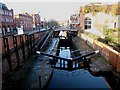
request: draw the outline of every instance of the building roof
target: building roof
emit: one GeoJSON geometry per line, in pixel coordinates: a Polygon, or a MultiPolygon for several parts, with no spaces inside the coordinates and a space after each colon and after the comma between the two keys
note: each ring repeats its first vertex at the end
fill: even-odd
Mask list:
{"type": "Polygon", "coordinates": [[[0,8],[6,10],[8,10],[8,6],[7,8],[6,4],[0,2],[0,8]]]}

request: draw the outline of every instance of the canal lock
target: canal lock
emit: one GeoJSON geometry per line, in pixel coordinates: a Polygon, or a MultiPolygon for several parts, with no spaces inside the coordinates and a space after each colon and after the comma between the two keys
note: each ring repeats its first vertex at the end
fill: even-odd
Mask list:
{"type": "MultiPolygon", "coordinates": [[[[48,88],[48,89],[52,88],[110,88],[110,87],[105,80],[104,77],[100,76],[97,76],[97,79],[95,75],[94,76],[89,72],[89,68],[90,68],[89,64],[91,61],[91,59],[90,58],[86,60],[85,56],[84,58],[82,58],[78,60],[74,61],[66,60],[64,58],[64,60],[57,58],[59,59],[55,58],[52,58],[54,59],[50,62],[51,64],[52,69],[53,67],[53,74],[49,83],[48,88]],[[79,73],[84,73],[82,76],[85,78],[86,76],[86,81],[82,80],[81,74],[79,76],[79,73]],[[74,79],[75,78],[76,78],[75,72],[77,75],[77,79],[74,79]],[[61,79],[63,78],[63,81],[58,78],[62,77],[61,78],[61,79]],[[68,76],[72,76],[70,78],[69,80],[68,76]],[[81,80],[83,81],[84,85],[82,84],[81,80]],[[70,86],[70,84],[73,86],[73,87],[70,86]],[[64,80],[64,78],[65,78],[67,79],[64,80]],[[73,79],[71,82],[71,80],[70,79],[73,79]],[[64,76],[61,76],[62,74],[64,76]],[[73,82],[74,83],[69,83],[72,82],[73,82]],[[86,74],[85,76],[83,75],[86,74]],[[75,83],[78,82],[80,83],[75,83]],[[64,83],[65,85],[62,84],[64,83]],[[66,76],[65,74],[66,72],[66,76]],[[92,86],[91,84],[92,82],[92,86]]],[[[59,42],[56,54],[59,57],[66,58],[68,59],[76,57],[81,55],[80,52],[80,50],[76,51],[73,50],[76,50],[75,46],[73,46],[72,38],[70,36],[70,38],[62,36],[59,37],[59,42]]]]}
{"type": "MultiPolygon", "coordinates": [[[[104,88],[111,89],[109,88],[119,87],[119,84],[113,79],[116,79],[117,78],[110,73],[105,76],[105,77],[101,75],[96,76],[91,73],[90,74],[89,67],[89,63],[91,63],[91,59],[85,58],[85,57],[80,59],[76,61],[73,61],[69,59],[74,58],[82,55],[83,54],[80,54],[85,52],[81,52],[81,49],[77,48],[76,47],[74,44],[76,42],[73,42],[74,37],[69,36],[69,37],[60,36],[56,35],[55,34],[55,38],[53,34],[53,36],[50,41],[53,44],[49,45],[50,44],[49,42],[47,47],[47,44],[44,48],[46,49],[41,51],[46,51],[52,52],[48,54],[51,54],[55,56],[60,57],[62,58],[60,59],[52,58],[48,57],[44,58],[44,60],[42,60],[43,63],[46,58],[48,61],[49,59],[49,64],[47,60],[47,64],[51,65],[52,71],[50,75],[50,77],[46,78],[45,73],[48,71],[43,72],[45,77],[45,81],[40,75],[39,79],[39,84],[37,88],[42,87],[49,89],[54,88],[104,88]],[[47,82],[46,85],[43,83],[47,82]],[[53,47],[51,48],[49,47],[53,47]],[[48,50],[50,49],[50,51],[48,50]],[[56,50],[56,54],[55,52],[56,50]],[[113,83],[114,81],[114,85],[113,83]]],[[[31,69],[29,71],[33,73],[30,76],[31,78],[28,77],[27,81],[26,81],[28,84],[25,84],[25,81],[18,83],[18,87],[23,88],[28,88],[29,85],[30,84],[32,85],[29,88],[29,89],[32,89],[33,83],[31,83],[34,75],[34,79],[36,78],[37,81],[38,81],[37,75],[42,74],[41,73],[38,68],[39,68],[42,67],[39,65],[43,64],[33,62],[33,60],[31,60],[32,62],[35,66],[33,72],[31,69]],[[34,73],[34,71],[35,70],[38,73],[34,73]],[[31,80],[28,81],[28,79],[29,79],[31,80]],[[37,69],[37,70],[35,69],[36,67],[37,69]],[[21,83],[21,87],[20,85],[21,83]]],[[[41,58],[40,60],[34,60],[38,62],[42,62],[40,61],[42,59],[42,55],[41,55],[37,57],[40,58],[41,58]]],[[[20,76],[22,73],[19,75],[17,76],[21,77],[20,76]]],[[[36,85],[37,82],[35,82],[35,87],[36,85]]],[[[13,86],[14,87],[16,84],[13,86]]],[[[86,51],[85,53],[86,54],[86,51]]],[[[10,82],[11,84],[11,81],[10,82]]]]}

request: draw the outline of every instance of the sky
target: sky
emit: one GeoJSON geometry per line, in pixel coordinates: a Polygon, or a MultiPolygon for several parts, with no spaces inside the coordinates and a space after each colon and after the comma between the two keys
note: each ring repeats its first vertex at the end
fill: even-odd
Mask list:
{"type": "Polygon", "coordinates": [[[80,7],[80,6],[85,5],[91,2],[101,2],[109,4],[110,3],[116,3],[120,0],[18,0],[20,1],[16,0],[0,0],[0,2],[1,2],[5,3],[8,7],[13,9],[14,10],[14,14],[22,13],[24,12],[28,12],[29,14],[41,12],[40,13],[42,21],[45,17],[47,20],[54,19],[58,21],[64,21],[69,20],[70,15],[74,13],[79,11],[80,7]]]}

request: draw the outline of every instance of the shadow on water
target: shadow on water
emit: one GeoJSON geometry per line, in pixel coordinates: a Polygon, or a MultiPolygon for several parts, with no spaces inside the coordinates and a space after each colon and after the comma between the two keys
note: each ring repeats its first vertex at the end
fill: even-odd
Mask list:
{"type": "MultiPolygon", "coordinates": [[[[51,76],[48,81],[46,85],[43,89],[54,89],[59,88],[63,89],[76,88],[81,88],[81,89],[85,88],[89,89],[90,88],[96,88],[111,89],[109,88],[115,89],[120,87],[120,80],[111,72],[104,72],[94,73],[91,71],[90,70],[90,66],[91,60],[87,60],[86,58],[83,58],[78,61],[80,62],[73,62],[73,64],[66,62],[62,61],[62,63],[60,59],[58,59],[54,60],[54,59],[50,62],[53,69],[51,76]],[[61,66],[60,64],[61,62],[61,66]],[[72,68],[71,66],[72,64],[72,68]]],[[[28,75],[22,71],[22,73],[17,73],[18,77],[19,75],[21,79],[17,81],[18,80],[14,81],[12,79],[9,83],[11,85],[9,86],[13,86],[18,88],[15,90],[23,90],[22,85],[24,88],[24,90],[28,89],[30,81],[31,79],[35,79],[39,72],[39,70],[37,70],[38,67],[39,69],[41,64],[39,63],[41,59],[40,58],[42,57],[37,58],[36,56],[35,60],[37,61],[31,60],[30,59],[28,65],[31,67],[29,70],[27,69],[24,71],[28,71],[28,75]],[[34,68],[30,66],[37,66],[36,71],[31,69],[32,68],[35,69],[36,68],[34,68]],[[30,74],[29,71],[30,71],[32,71],[34,72],[32,72],[30,74]],[[37,72],[36,74],[34,71],[35,71],[37,72]],[[26,76],[29,75],[30,77],[26,76]],[[28,80],[29,78],[30,80],[28,80]],[[30,63],[32,64],[29,64],[30,63]],[[24,75],[25,74],[27,75],[24,75]],[[11,82],[12,81],[12,84],[11,82]]],[[[56,55],[62,57],[66,58],[70,58],[74,56],[73,55],[72,56],[71,51],[75,50],[74,45],[73,47],[71,39],[67,40],[60,40],[57,51],[56,55]]],[[[7,86],[8,84],[7,82],[7,84],[4,85],[7,86]]],[[[26,66],[24,67],[26,68],[26,66]]],[[[19,79],[19,77],[17,78],[19,79]]]]}
{"type": "MultiPolygon", "coordinates": [[[[55,60],[53,69],[53,74],[51,78],[50,82],[47,87],[47,89],[64,88],[92,88],[101,88],[110,89],[110,87],[106,81],[105,77],[102,75],[104,75],[101,71],[98,75],[97,73],[96,75],[91,73],[89,64],[90,62],[90,60],[86,61],[88,60],[82,60],[82,58],[80,62],[76,62],[78,63],[76,67],[77,67],[75,70],[74,66],[75,68],[74,62],[72,67],[73,69],[73,70],[66,67],[69,67],[67,62],[63,63],[65,62],[60,62],[61,60],[57,59],[59,60],[55,60]],[[66,65],[60,65],[60,63],[64,64],[66,65]]],[[[64,45],[62,40],[62,44],[60,41],[59,45],[57,55],[61,57],[67,58],[71,58],[72,56],[71,57],[71,52],[73,49],[71,43],[71,42],[66,44],[64,42],[64,45]],[[65,45],[65,48],[64,46],[65,45]]]]}

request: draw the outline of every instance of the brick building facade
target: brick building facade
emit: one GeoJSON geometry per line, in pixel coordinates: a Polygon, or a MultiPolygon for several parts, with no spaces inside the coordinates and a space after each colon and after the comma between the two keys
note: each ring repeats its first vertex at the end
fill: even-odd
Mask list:
{"type": "Polygon", "coordinates": [[[15,25],[13,24],[13,9],[10,9],[10,10],[7,8],[6,4],[0,3],[0,13],[1,15],[0,16],[2,20],[1,20],[0,26],[2,28],[2,33],[3,33],[3,35],[13,32],[13,25],[15,25]],[[1,26],[2,26],[2,27],[1,26]]]}
{"type": "Polygon", "coordinates": [[[76,13],[70,16],[70,28],[77,28],[78,30],[80,22],[79,21],[79,13],[76,13]]]}
{"type": "Polygon", "coordinates": [[[80,11],[80,18],[79,16],[80,20],[80,28],[83,32],[84,28],[84,19],[83,10],[81,6],[80,11]]]}
{"type": "Polygon", "coordinates": [[[14,20],[14,24],[16,28],[23,28],[24,31],[28,31],[33,30],[33,20],[32,16],[27,13],[23,14],[21,14],[15,15],[14,20]]]}
{"type": "Polygon", "coordinates": [[[33,28],[35,29],[39,29],[41,26],[41,16],[38,14],[40,13],[36,14],[33,14],[31,15],[33,19],[33,28]]]}

